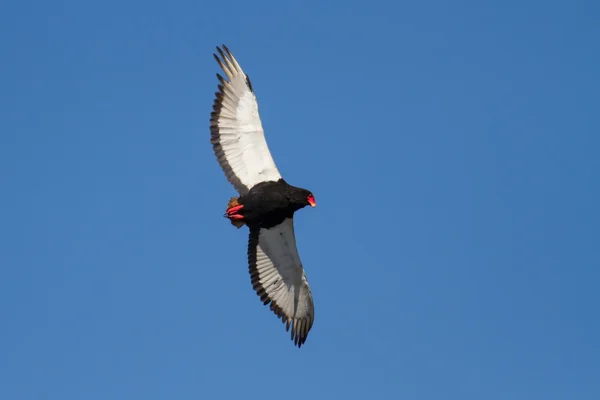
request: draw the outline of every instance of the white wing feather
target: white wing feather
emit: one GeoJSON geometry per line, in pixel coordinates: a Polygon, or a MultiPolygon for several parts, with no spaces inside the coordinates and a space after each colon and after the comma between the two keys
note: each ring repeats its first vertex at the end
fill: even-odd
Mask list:
{"type": "Polygon", "coordinates": [[[269,229],[261,229],[257,231],[251,231],[248,252],[251,281],[255,290],[265,305],[271,303],[270,308],[286,325],[286,330],[291,329],[291,337],[295,344],[300,348],[305,341],[314,321],[314,306],[311,291],[297,250],[293,224],[293,219],[289,218],[281,224],[269,229]]]}
{"type": "Polygon", "coordinates": [[[241,195],[245,194],[256,184],[265,181],[278,181],[281,176],[274,162],[266,142],[258,109],[258,104],[249,79],[226,46],[223,46],[224,51],[217,47],[219,55],[213,54],[228,79],[227,81],[217,73],[220,83],[219,90],[216,94],[210,121],[211,141],[217,159],[227,178],[241,195]]]}

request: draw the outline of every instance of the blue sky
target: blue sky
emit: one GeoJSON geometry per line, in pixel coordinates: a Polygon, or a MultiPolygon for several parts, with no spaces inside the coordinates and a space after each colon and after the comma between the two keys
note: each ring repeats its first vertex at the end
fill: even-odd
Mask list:
{"type": "Polygon", "coordinates": [[[297,399],[600,399],[599,239],[600,107],[600,5],[591,1],[262,2],[146,1],[35,1],[3,2],[0,8],[0,277],[0,399],[67,400],[278,398],[297,399]],[[296,214],[298,244],[316,303],[316,322],[303,349],[295,348],[279,322],[252,291],[246,263],[247,230],[236,230],[221,216],[232,191],[210,149],[208,123],[219,70],[211,54],[223,42],[230,47],[254,83],[268,142],[280,171],[290,183],[313,190],[319,206],[296,214]]]}

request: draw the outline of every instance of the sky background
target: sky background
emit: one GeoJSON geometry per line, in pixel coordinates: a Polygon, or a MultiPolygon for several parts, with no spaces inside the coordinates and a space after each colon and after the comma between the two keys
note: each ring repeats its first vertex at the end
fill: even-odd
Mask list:
{"type": "Polygon", "coordinates": [[[600,156],[600,3],[592,1],[305,1],[299,2],[95,1],[2,1],[0,17],[0,398],[8,400],[234,399],[535,399],[600,399],[600,156]],[[281,324],[251,289],[246,256],[247,229],[235,230],[221,215],[234,192],[217,164],[209,142],[209,118],[219,70],[211,54],[220,43],[228,45],[253,81],[270,150],[287,181],[314,191],[319,206],[298,212],[295,225],[298,244],[315,300],[316,320],[305,347],[295,348],[281,324]]]}

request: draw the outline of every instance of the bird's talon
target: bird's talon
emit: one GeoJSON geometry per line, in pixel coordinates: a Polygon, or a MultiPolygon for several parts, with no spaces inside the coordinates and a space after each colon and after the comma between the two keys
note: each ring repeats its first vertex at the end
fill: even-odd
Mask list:
{"type": "Polygon", "coordinates": [[[242,207],[243,209],[243,205],[238,205],[227,209],[226,211],[226,215],[231,215],[235,213],[241,209],[242,207]]]}

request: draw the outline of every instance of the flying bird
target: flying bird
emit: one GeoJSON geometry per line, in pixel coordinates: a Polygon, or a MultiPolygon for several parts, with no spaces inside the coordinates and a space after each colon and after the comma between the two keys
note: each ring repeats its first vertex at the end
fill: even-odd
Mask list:
{"type": "Polygon", "coordinates": [[[240,195],[230,199],[224,216],[238,229],[245,225],[249,228],[248,259],[251,283],[261,301],[271,309],[282,321],[296,346],[302,347],[314,322],[314,305],[312,295],[296,245],[293,217],[295,212],[309,205],[316,207],[315,196],[308,190],[290,185],[283,178],[278,170],[267,145],[259,113],[257,99],[251,82],[227,47],[223,45],[214,57],[226,76],[217,75],[219,82],[210,119],[211,141],[215,155],[228,180],[240,195]]]}

